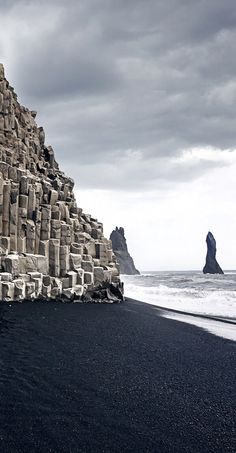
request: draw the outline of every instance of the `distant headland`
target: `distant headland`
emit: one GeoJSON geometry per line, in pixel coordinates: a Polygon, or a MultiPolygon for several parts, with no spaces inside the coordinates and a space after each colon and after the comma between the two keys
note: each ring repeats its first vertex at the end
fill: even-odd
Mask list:
{"type": "Polygon", "coordinates": [[[110,236],[110,240],[112,241],[112,246],[117,259],[117,261],[119,265],[121,274],[125,274],[130,275],[140,274],[140,273],[136,268],[134,264],[133,258],[131,257],[129,253],[125,236],[124,229],[123,227],[118,228],[117,226],[112,232],[110,236]]]}

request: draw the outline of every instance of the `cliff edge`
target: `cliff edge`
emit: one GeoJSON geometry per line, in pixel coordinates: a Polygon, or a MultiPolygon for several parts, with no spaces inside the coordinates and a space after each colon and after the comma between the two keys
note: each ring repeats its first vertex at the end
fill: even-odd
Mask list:
{"type": "Polygon", "coordinates": [[[212,233],[208,232],[206,239],[207,244],[207,248],[206,263],[203,269],[203,273],[206,274],[206,273],[213,274],[224,274],[223,270],[221,268],[218,263],[216,259],[216,242],[214,237],[212,233]]]}
{"type": "Polygon", "coordinates": [[[43,127],[38,127],[35,120],[37,113],[20,105],[14,90],[5,78],[3,65],[0,63],[0,300],[6,301],[30,299],[53,299],[95,301],[122,301],[122,290],[116,258],[112,250],[112,242],[103,236],[103,225],[90,215],[84,213],[77,205],[73,190],[74,182],[61,171],[55,159],[53,148],[45,145],[45,135],[43,127]]]}
{"type": "Polygon", "coordinates": [[[112,247],[118,263],[119,265],[121,274],[125,274],[130,275],[140,274],[140,273],[135,267],[134,262],[128,251],[128,249],[126,240],[124,232],[124,228],[120,227],[120,228],[116,227],[116,229],[112,231],[111,236],[110,234],[110,239],[112,243],[112,247]]]}

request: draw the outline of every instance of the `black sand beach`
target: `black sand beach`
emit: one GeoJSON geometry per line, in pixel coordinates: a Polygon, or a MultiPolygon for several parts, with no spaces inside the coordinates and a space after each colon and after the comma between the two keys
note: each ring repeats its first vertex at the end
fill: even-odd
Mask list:
{"type": "Polygon", "coordinates": [[[32,303],[0,305],[0,451],[5,453],[24,452],[182,452],[234,452],[236,447],[234,414],[235,400],[235,343],[212,335],[196,327],[160,317],[160,311],[149,305],[130,300],[120,305],[95,305],[44,303],[32,303]]]}

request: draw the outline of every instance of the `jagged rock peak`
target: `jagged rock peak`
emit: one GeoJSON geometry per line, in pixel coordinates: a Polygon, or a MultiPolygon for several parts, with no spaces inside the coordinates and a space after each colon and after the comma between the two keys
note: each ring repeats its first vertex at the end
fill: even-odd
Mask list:
{"type": "Polygon", "coordinates": [[[5,77],[4,67],[2,63],[0,63],[0,80],[3,80],[5,77]]]}
{"type": "Polygon", "coordinates": [[[75,183],[61,171],[55,159],[53,148],[45,145],[45,135],[43,127],[38,127],[35,121],[36,113],[20,105],[14,90],[6,79],[4,73],[4,67],[0,63],[0,299],[5,301],[42,298],[51,299],[114,301],[122,299],[122,288],[117,261],[112,249],[112,242],[104,237],[102,224],[77,206],[73,189],[75,183]]]}
{"type": "Polygon", "coordinates": [[[203,273],[206,274],[206,273],[213,274],[224,274],[223,270],[221,268],[218,263],[216,259],[216,241],[212,233],[210,232],[209,231],[206,238],[207,248],[206,263],[203,269],[203,273]]]}
{"type": "Polygon", "coordinates": [[[133,275],[138,274],[139,274],[139,272],[135,267],[134,262],[128,251],[128,249],[124,231],[124,227],[119,227],[121,228],[116,227],[112,232],[110,236],[110,239],[112,243],[112,247],[117,260],[119,265],[121,274],[133,275]]]}

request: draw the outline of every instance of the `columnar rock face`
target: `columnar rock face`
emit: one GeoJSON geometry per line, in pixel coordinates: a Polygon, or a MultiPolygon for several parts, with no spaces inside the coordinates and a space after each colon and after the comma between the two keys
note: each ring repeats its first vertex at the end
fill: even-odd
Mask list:
{"type": "Polygon", "coordinates": [[[112,242],[112,247],[116,256],[118,262],[120,267],[120,272],[123,274],[132,275],[139,274],[139,272],[135,267],[134,262],[128,251],[128,249],[124,232],[124,228],[120,227],[120,228],[116,227],[116,229],[112,231],[111,236],[110,234],[110,239],[112,242]]]}
{"type": "Polygon", "coordinates": [[[102,224],[90,215],[86,214],[77,206],[73,190],[74,181],[59,170],[52,147],[45,145],[45,134],[42,127],[38,127],[35,121],[36,112],[29,110],[18,103],[16,94],[5,78],[3,67],[0,63],[0,300],[17,300],[41,298],[99,300],[112,300],[122,299],[122,294],[119,273],[119,267],[112,249],[112,242],[104,237],[102,224]]]}
{"type": "Polygon", "coordinates": [[[222,274],[224,273],[220,266],[219,265],[216,259],[216,242],[214,237],[212,233],[208,232],[206,239],[207,245],[207,250],[206,263],[203,269],[204,274],[208,273],[213,274],[222,274]]]}

